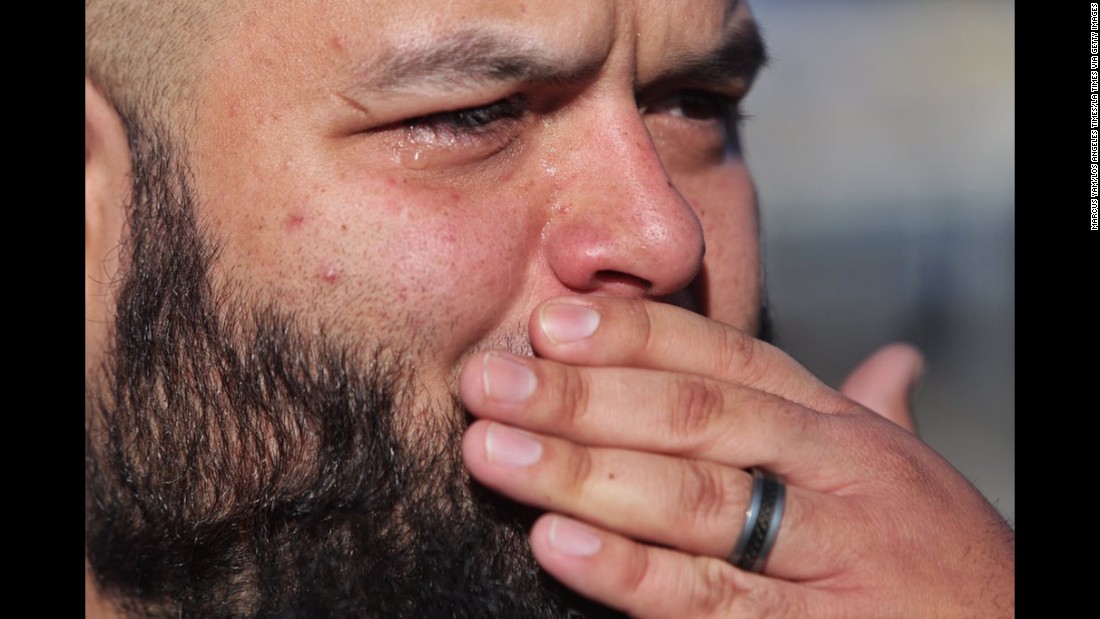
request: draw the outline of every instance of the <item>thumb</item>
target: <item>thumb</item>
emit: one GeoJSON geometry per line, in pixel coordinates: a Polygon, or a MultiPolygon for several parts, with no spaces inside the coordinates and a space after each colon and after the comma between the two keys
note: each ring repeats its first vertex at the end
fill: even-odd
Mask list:
{"type": "Polygon", "coordinates": [[[921,380],[924,370],[924,358],[914,346],[903,343],[895,343],[880,348],[855,369],[842,384],[841,393],[912,432],[916,433],[916,426],[912,411],[912,398],[921,380]]]}

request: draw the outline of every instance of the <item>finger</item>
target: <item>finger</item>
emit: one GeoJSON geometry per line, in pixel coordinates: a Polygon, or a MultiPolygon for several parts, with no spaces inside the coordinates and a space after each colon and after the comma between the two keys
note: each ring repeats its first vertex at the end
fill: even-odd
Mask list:
{"type": "Polygon", "coordinates": [[[458,382],[461,399],[471,414],[590,445],[626,448],[711,460],[740,468],[761,465],[782,475],[813,474],[825,460],[838,463],[851,452],[849,446],[834,439],[824,426],[837,420],[767,393],[698,376],[629,368],[579,367],[498,352],[475,354],[463,369],[458,382]]]}
{"type": "Polygon", "coordinates": [[[916,425],[912,413],[912,398],[922,378],[924,370],[924,360],[919,350],[909,344],[897,343],[879,349],[852,372],[841,387],[841,392],[849,398],[867,407],[912,432],[916,433],[916,425]]]}
{"type": "MultiPolygon", "coordinates": [[[[495,422],[479,421],[472,425],[463,439],[463,459],[468,469],[481,483],[518,501],[555,512],[563,513],[630,537],[680,549],[688,553],[728,558],[744,527],[753,489],[753,477],[743,470],[707,462],[615,449],[589,448],[551,437],[524,432],[495,422]]],[[[847,520],[842,501],[789,485],[777,537],[765,568],[767,574],[786,579],[807,580],[821,577],[838,567],[833,561],[843,553],[831,546],[837,529],[826,525],[847,520]]]]}
{"type": "Polygon", "coordinates": [[[624,366],[665,370],[707,376],[775,394],[823,412],[837,412],[852,409],[851,403],[824,384],[782,351],[734,328],[672,305],[611,297],[561,297],[542,304],[532,315],[529,332],[535,351],[541,356],[570,364],[602,366],[624,366]]]}
{"type": "Polygon", "coordinates": [[[832,595],[825,591],[741,571],[721,560],[688,555],[674,550],[649,546],[559,515],[545,515],[535,523],[530,536],[533,553],[544,569],[564,584],[585,596],[640,618],[812,617],[816,610],[832,607],[832,595]]]}

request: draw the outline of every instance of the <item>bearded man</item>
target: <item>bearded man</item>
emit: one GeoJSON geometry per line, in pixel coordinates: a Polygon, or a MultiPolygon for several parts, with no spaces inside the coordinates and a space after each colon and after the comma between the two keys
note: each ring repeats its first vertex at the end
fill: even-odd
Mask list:
{"type": "Polygon", "coordinates": [[[755,192],[737,141],[738,109],[766,55],[747,2],[636,0],[499,1],[229,0],[162,1],[86,0],[86,603],[88,616],[304,616],[407,617],[1012,616],[1015,535],[993,507],[953,468],[913,434],[906,395],[920,373],[920,355],[907,346],[889,346],[866,361],[837,393],[767,342],[755,192]]]}

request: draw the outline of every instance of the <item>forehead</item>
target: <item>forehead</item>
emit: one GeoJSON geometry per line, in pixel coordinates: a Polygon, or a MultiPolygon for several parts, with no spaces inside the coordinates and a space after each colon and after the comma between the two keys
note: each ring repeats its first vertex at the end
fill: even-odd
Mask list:
{"type": "Polygon", "coordinates": [[[659,71],[664,56],[702,54],[720,44],[731,31],[752,21],[748,6],[744,0],[527,0],[452,0],[445,2],[425,2],[421,0],[291,0],[283,2],[258,1],[242,3],[240,13],[230,20],[222,56],[214,63],[215,73],[235,65],[252,64],[251,71],[298,69],[316,76],[317,63],[339,62],[341,67],[367,72],[380,61],[400,54],[405,49],[444,39],[453,33],[474,31],[506,36],[545,50],[557,50],[562,56],[609,57],[617,54],[632,69],[635,79],[644,81],[647,73],[659,71]]]}

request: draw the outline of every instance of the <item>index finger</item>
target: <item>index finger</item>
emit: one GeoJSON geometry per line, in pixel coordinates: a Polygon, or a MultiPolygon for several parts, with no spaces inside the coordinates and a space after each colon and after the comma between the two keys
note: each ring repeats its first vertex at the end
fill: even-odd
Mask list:
{"type": "Polygon", "coordinates": [[[635,367],[695,374],[724,380],[777,395],[819,411],[834,413],[852,410],[853,403],[823,383],[784,352],[735,328],[676,306],[649,301],[606,297],[559,297],[545,302],[535,310],[529,324],[529,333],[535,351],[542,357],[574,365],[635,367]]]}

